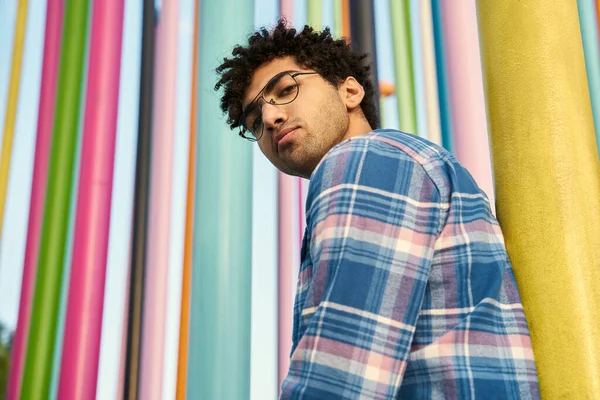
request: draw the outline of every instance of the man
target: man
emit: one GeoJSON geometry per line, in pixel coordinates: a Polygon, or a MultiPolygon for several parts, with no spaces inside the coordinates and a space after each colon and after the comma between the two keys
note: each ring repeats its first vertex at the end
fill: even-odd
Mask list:
{"type": "Polygon", "coordinates": [[[220,103],[232,129],[239,128],[241,136],[256,142],[267,158],[282,172],[310,179],[306,208],[306,229],[301,254],[301,265],[294,311],[293,345],[289,372],[281,387],[282,399],[442,399],[519,399],[539,398],[537,375],[525,316],[500,229],[491,212],[489,202],[470,175],[447,151],[418,137],[393,130],[372,130],[378,126],[374,90],[362,55],[355,54],[343,40],[333,40],[328,30],[316,32],[309,27],[298,33],[281,21],[271,32],[263,29],[251,36],[246,47],[237,46],[216,70],[221,77],[215,89],[225,89],[220,103]]]}

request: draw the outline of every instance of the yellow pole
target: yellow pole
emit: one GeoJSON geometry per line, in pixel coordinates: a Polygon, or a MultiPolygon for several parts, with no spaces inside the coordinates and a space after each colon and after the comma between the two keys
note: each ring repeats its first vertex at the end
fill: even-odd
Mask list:
{"type": "Polygon", "coordinates": [[[23,53],[27,16],[28,0],[19,0],[16,19],[12,61],[7,103],[1,153],[0,158],[0,240],[2,236],[2,232],[5,202],[6,198],[8,179],[16,119],[17,108],[23,53]]]}
{"type": "Polygon", "coordinates": [[[540,382],[541,397],[545,399],[567,398],[572,399],[596,398],[600,392],[600,166],[595,145],[594,130],[576,2],[560,0],[530,0],[512,1],[478,0],[479,25],[496,188],[497,212],[520,290],[531,333],[540,382]]]}

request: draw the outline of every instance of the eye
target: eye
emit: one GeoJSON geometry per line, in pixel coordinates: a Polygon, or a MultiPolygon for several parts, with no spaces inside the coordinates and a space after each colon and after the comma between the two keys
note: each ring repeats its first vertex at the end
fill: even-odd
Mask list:
{"type": "Polygon", "coordinates": [[[291,85],[287,86],[280,91],[278,95],[279,97],[283,97],[288,95],[294,92],[295,88],[295,85],[291,85]]]}
{"type": "Polygon", "coordinates": [[[253,121],[251,126],[253,134],[254,132],[255,134],[262,124],[262,118],[259,116],[257,116],[253,121]]]}

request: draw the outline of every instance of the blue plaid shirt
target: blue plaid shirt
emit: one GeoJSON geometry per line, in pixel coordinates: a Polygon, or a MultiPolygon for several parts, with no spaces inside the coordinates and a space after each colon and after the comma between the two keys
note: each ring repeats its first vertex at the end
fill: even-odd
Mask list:
{"type": "Polygon", "coordinates": [[[307,228],[303,241],[298,286],[294,309],[293,345],[289,373],[282,385],[281,399],[539,399],[537,376],[527,323],[499,225],[490,210],[489,201],[470,175],[447,151],[420,138],[392,130],[378,130],[345,141],[331,149],[315,170],[311,178],[306,207],[307,228]]]}

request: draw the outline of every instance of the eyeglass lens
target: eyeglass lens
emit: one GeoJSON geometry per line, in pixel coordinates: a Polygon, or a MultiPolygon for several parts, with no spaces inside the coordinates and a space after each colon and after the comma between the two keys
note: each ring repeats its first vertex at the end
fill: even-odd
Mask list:
{"type": "MultiPolygon", "coordinates": [[[[298,91],[298,86],[294,78],[288,73],[284,73],[276,76],[266,85],[262,94],[262,98],[267,102],[274,105],[281,105],[291,103],[295,98],[298,91]]],[[[263,124],[262,119],[262,104],[259,100],[248,106],[243,123],[244,127],[253,134],[255,138],[259,137],[262,131],[263,124]]]]}

